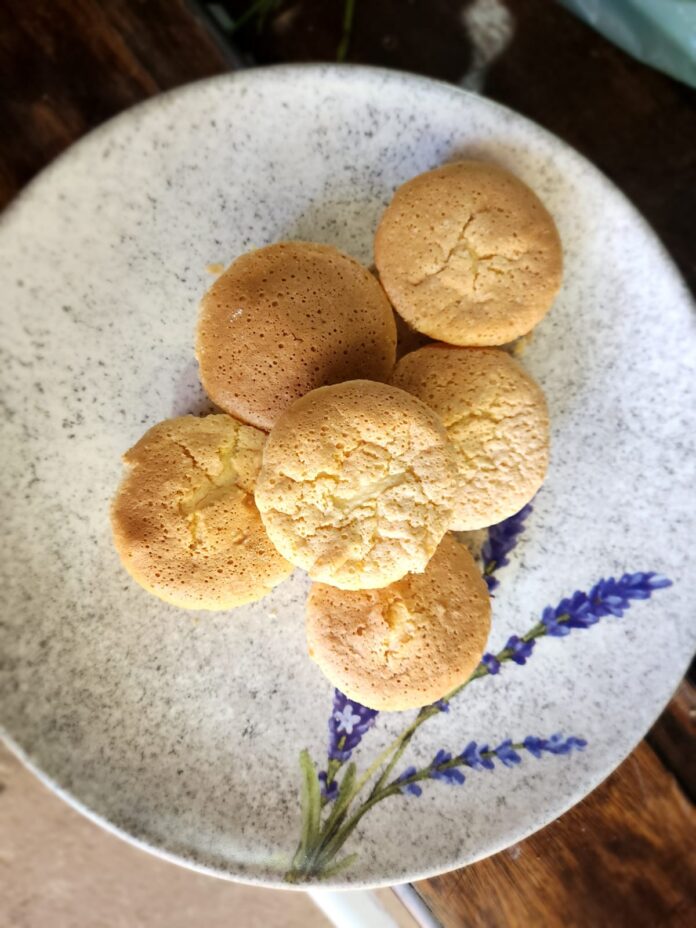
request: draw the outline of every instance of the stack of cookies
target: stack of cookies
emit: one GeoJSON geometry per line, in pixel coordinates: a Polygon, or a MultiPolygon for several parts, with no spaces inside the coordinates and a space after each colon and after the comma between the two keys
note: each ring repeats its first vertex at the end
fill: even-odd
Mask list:
{"type": "Polygon", "coordinates": [[[378,277],[331,246],[285,241],[241,256],[219,277],[201,301],[196,348],[202,384],[220,412],[203,417],[185,416],[157,424],[123,457],[128,469],[111,508],[114,540],[125,569],[150,593],[183,608],[225,610],[260,599],[299,566],[314,580],[307,606],[308,651],[332,683],[353,699],[373,709],[398,710],[425,705],[443,697],[469,677],[482,656],[490,628],[490,604],[486,585],[468,549],[451,533],[488,527],[516,513],[539,489],[548,465],[549,423],[543,392],[515,359],[500,347],[530,332],[549,309],[561,283],[562,251],[554,221],[533,192],[513,175],[491,164],[465,160],[422,174],[400,187],[381,219],[374,243],[378,277]],[[397,360],[397,331],[394,312],[428,343],[397,360]]]}

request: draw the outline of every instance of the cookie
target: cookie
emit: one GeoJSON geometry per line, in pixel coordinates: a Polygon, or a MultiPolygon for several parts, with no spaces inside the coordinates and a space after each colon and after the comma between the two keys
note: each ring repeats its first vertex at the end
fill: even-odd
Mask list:
{"type": "Polygon", "coordinates": [[[111,507],[111,519],[114,542],[124,567],[141,586],[163,600],[184,608],[223,610],[258,600],[292,573],[292,566],[276,551],[265,531],[252,496],[266,437],[260,431],[241,424],[225,414],[203,417],[185,416],[165,421],[152,428],[123,456],[127,471],[111,507]]]}
{"type": "Polygon", "coordinates": [[[346,589],[381,588],[409,573],[423,571],[452,520],[456,474],[455,456],[439,418],[418,399],[394,387],[370,381],[359,380],[317,389],[294,403],[279,419],[265,446],[262,467],[256,487],[256,501],[268,534],[278,549],[291,562],[307,570],[312,578],[346,589]]]}
{"type": "Polygon", "coordinates": [[[523,367],[506,352],[495,348],[458,348],[442,345],[430,345],[404,356],[395,369],[392,383],[428,404],[439,416],[455,449],[458,469],[458,488],[451,528],[462,531],[478,529],[497,523],[519,511],[537,492],[546,475],[549,455],[549,422],[546,402],[541,389],[523,367]]]}
{"type": "Polygon", "coordinates": [[[202,383],[211,400],[226,412],[267,432],[290,403],[316,387],[357,378],[387,381],[395,364],[396,330],[394,315],[383,289],[373,275],[359,263],[331,246],[290,240],[241,255],[215,282],[202,299],[197,334],[196,350],[202,383]]]}
{"type": "Polygon", "coordinates": [[[441,341],[460,346],[502,345],[530,331],[547,313],[560,286],[562,275],[562,249],[555,223],[535,193],[514,175],[495,165],[476,161],[464,161],[444,166],[418,176],[398,188],[379,225],[375,241],[375,261],[381,281],[397,312],[415,329],[441,341]]]}
{"type": "Polygon", "coordinates": [[[372,709],[385,710],[403,710],[427,705],[445,696],[468,679],[479,663],[485,648],[490,628],[490,601],[487,587],[470,553],[449,534],[443,539],[423,574],[411,574],[383,589],[346,592],[324,584],[313,584],[307,604],[306,630],[309,652],[331,683],[352,699],[372,709]]]}

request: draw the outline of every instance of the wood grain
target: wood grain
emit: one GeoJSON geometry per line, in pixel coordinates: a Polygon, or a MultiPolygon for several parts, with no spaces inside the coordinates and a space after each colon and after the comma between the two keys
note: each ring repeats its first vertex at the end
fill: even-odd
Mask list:
{"type": "Polygon", "coordinates": [[[487,928],[491,926],[563,928],[664,928],[696,925],[696,813],[647,743],[643,742],[624,764],[589,797],[557,821],[520,844],[475,865],[415,884],[417,889],[443,928],[487,928]]]}
{"type": "Polygon", "coordinates": [[[664,765],[674,776],[684,793],[692,803],[696,801],[696,688],[688,678],[683,681],[669,705],[647,736],[648,742],[664,765]]]}
{"type": "Polygon", "coordinates": [[[125,108],[163,90],[228,69],[234,60],[183,0],[1,0],[0,15],[0,209],[40,169],[84,133],[125,108]]]}

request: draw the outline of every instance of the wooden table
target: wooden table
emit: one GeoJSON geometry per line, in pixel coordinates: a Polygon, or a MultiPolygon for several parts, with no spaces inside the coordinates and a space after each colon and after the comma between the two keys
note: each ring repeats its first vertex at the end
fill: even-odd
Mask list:
{"type": "MultiPolygon", "coordinates": [[[[537,120],[583,152],[624,190],[656,228],[692,287],[696,290],[696,92],[630,59],[556,4],[537,0],[511,0],[472,4],[443,0],[358,0],[347,59],[409,69],[455,81],[482,82],[486,94],[537,120]],[[468,29],[461,11],[468,11],[468,29]]],[[[479,864],[417,884],[418,890],[442,926],[659,926],[696,924],[695,767],[694,742],[695,688],[686,680],[664,714],[630,758],[584,802],[532,838],[479,864]]],[[[85,132],[131,104],[166,89],[246,63],[334,58],[341,39],[341,3],[312,0],[279,3],[269,14],[261,32],[251,23],[226,44],[200,8],[181,0],[4,0],[0,13],[0,208],[44,165],[85,132]]],[[[229,11],[240,11],[247,3],[228,0],[229,11]]]]}

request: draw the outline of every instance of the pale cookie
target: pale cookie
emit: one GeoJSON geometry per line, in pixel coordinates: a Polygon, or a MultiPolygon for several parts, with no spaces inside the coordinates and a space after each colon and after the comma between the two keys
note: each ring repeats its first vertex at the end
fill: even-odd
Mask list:
{"type": "Polygon", "coordinates": [[[411,574],[382,590],[344,591],[323,584],[313,584],[308,600],[306,628],[309,652],[331,683],[352,699],[372,709],[384,710],[403,710],[424,706],[444,697],[467,680],[476,668],[485,649],[490,627],[490,601],[487,587],[471,555],[450,535],[446,535],[423,574],[411,574]]]}
{"type": "Polygon", "coordinates": [[[255,498],[270,538],[286,558],[307,571],[315,579],[346,589],[383,587],[409,573],[423,571],[451,522],[456,478],[454,455],[438,417],[419,400],[389,385],[360,380],[317,389],[294,403],[280,419],[267,440],[255,498]]]}
{"type": "Polygon", "coordinates": [[[202,418],[187,416],[164,421],[150,429],[123,457],[128,469],[111,507],[111,517],[114,542],[124,567],[141,586],[167,602],[186,608],[224,610],[259,599],[292,573],[292,567],[277,551],[267,537],[252,495],[260,466],[265,434],[243,425],[226,415],[213,415],[202,418]]]}
{"type": "Polygon", "coordinates": [[[539,386],[507,352],[491,348],[459,348],[432,344],[403,357],[395,369],[393,383],[427,403],[439,416],[455,449],[459,474],[458,489],[451,529],[466,531],[490,526],[516,513],[535,495],[546,475],[549,453],[549,421],[545,398],[539,386]]]}
{"type": "Polygon", "coordinates": [[[562,248],[554,221],[534,192],[512,174],[490,163],[464,161],[444,166],[418,176],[398,188],[379,225],[375,240],[375,261],[381,281],[398,313],[414,328],[434,338],[459,346],[502,345],[530,331],[547,313],[560,286],[562,274],[562,248]]]}
{"type": "Polygon", "coordinates": [[[202,299],[196,345],[202,383],[209,396],[221,409],[267,432],[291,402],[318,386],[359,378],[387,381],[395,364],[396,332],[394,313],[380,284],[369,271],[353,259],[330,246],[304,242],[282,242],[242,255],[215,282],[202,299]]]}

